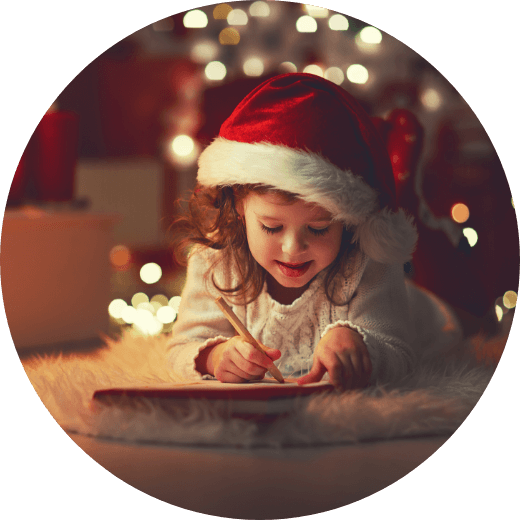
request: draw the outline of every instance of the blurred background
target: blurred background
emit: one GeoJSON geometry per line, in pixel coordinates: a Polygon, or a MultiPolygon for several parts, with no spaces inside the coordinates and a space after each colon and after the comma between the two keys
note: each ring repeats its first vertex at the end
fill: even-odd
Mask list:
{"type": "Polygon", "coordinates": [[[221,123],[248,92],[269,77],[284,72],[306,72],[323,76],[351,92],[373,117],[388,145],[401,204],[416,217],[420,238],[416,254],[405,270],[415,282],[444,298],[467,318],[471,329],[499,330],[512,320],[518,285],[518,231],[513,200],[500,160],[478,118],[454,88],[437,70],[406,45],[357,18],[299,3],[258,1],[210,5],[162,19],[123,39],[94,60],[63,90],[36,129],[18,166],[10,192],[2,232],[2,286],[7,317],[16,347],[23,350],[58,344],[95,345],[100,333],[115,334],[128,327],[148,336],[168,332],[174,323],[185,272],[171,248],[178,198],[186,198],[195,183],[197,158],[201,150],[217,135],[221,123]]]}

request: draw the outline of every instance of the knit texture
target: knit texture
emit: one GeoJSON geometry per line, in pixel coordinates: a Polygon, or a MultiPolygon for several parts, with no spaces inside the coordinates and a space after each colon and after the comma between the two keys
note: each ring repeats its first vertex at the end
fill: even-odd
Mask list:
{"type": "MultiPolygon", "coordinates": [[[[331,326],[348,326],[361,334],[370,354],[373,368],[371,382],[380,384],[398,380],[411,371],[423,351],[437,352],[449,348],[460,340],[460,331],[452,313],[441,301],[405,281],[402,266],[376,263],[359,251],[351,260],[351,276],[342,279],[340,284],[341,296],[349,302],[344,306],[336,306],[327,299],[323,285],[324,272],[319,274],[302,296],[289,305],[284,305],[272,299],[265,286],[259,297],[248,305],[231,305],[235,313],[255,338],[269,347],[279,349],[283,355],[275,363],[285,377],[296,377],[307,373],[312,365],[314,348],[331,326]]],[[[198,248],[189,259],[187,279],[183,293],[177,321],[173,328],[170,349],[171,368],[183,379],[201,379],[201,374],[195,370],[195,359],[203,348],[219,343],[234,336],[235,332],[214,301],[220,294],[213,286],[207,275],[215,257],[220,252],[198,248]]],[[[219,286],[234,281],[233,270],[227,267],[213,273],[219,286]]]]}

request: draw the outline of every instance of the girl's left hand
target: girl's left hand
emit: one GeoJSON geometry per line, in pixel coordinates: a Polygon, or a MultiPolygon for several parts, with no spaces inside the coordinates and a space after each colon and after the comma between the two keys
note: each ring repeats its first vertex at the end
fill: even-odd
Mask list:
{"type": "Polygon", "coordinates": [[[326,372],[328,372],[330,381],[337,389],[345,390],[366,387],[373,369],[368,351],[359,333],[347,327],[340,326],[332,329],[320,340],[314,354],[313,365],[309,373],[297,379],[298,384],[306,384],[320,381],[326,372]]]}

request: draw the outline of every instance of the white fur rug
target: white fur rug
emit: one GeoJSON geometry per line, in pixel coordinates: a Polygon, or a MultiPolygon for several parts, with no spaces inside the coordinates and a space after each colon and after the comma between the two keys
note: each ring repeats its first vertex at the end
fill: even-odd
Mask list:
{"type": "Polygon", "coordinates": [[[165,362],[167,337],[144,337],[128,332],[120,340],[106,340],[107,347],[93,354],[34,358],[23,362],[26,372],[42,401],[54,418],[66,431],[127,441],[209,445],[228,445],[244,447],[348,443],[366,440],[453,433],[473,409],[489,382],[498,359],[496,351],[502,349],[507,337],[486,343],[477,337],[459,346],[457,350],[435,361],[424,359],[416,371],[398,384],[385,388],[377,387],[340,394],[319,395],[301,403],[291,415],[279,418],[268,426],[253,421],[226,416],[225,411],[210,403],[192,401],[190,409],[174,414],[168,414],[150,401],[140,410],[131,410],[95,404],[91,400],[93,391],[125,384],[145,384],[175,381],[165,362]],[[496,352],[490,357],[485,351],[496,352]]]}

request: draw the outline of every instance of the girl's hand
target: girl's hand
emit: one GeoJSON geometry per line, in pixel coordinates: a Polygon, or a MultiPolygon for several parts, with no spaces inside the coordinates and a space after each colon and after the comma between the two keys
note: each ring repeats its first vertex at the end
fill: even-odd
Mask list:
{"type": "Polygon", "coordinates": [[[257,380],[262,379],[273,361],[280,358],[281,352],[278,350],[265,347],[267,353],[263,354],[237,335],[229,340],[213,347],[207,355],[206,366],[207,372],[213,375],[221,382],[240,383],[252,380],[257,380]]]}
{"type": "Polygon", "coordinates": [[[368,384],[372,370],[372,365],[368,351],[359,333],[347,327],[334,327],[319,342],[314,354],[313,365],[310,372],[297,380],[297,384],[306,384],[320,381],[325,373],[329,373],[330,382],[337,388],[344,390],[364,387],[368,384]]]}

